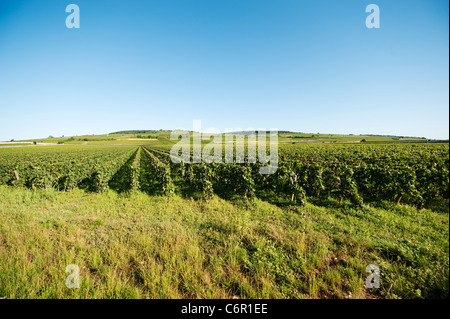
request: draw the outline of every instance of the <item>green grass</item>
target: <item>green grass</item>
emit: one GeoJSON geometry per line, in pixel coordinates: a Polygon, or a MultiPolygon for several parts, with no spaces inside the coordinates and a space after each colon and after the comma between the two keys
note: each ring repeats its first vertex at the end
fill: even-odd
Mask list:
{"type": "Polygon", "coordinates": [[[113,191],[99,194],[86,192],[77,189],[71,192],[60,192],[53,190],[34,190],[0,186],[0,297],[15,298],[233,298],[363,298],[422,298],[449,297],[449,220],[448,207],[446,212],[388,204],[369,207],[364,211],[354,209],[346,201],[341,205],[334,200],[298,207],[281,208],[259,200],[252,203],[241,200],[226,201],[219,198],[207,202],[174,196],[170,198],[148,195],[138,192],[119,195],[113,191]],[[377,264],[381,270],[380,289],[372,290],[365,288],[365,269],[368,264],[377,264]],[[76,264],[80,267],[81,289],[67,289],[65,267],[70,264],[76,264]]]}

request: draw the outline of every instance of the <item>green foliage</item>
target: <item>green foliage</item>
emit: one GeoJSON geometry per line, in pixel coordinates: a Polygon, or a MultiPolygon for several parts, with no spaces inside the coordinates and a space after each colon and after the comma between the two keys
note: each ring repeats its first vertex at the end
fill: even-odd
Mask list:
{"type": "Polygon", "coordinates": [[[60,147],[37,148],[31,149],[19,148],[4,150],[0,153],[0,184],[20,186],[25,186],[31,188],[56,188],[69,191],[80,185],[84,182],[88,184],[89,189],[95,191],[102,191],[108,188],[107,185],[110,179],[125,163],[136,149],[135,147],[123,146],[100,146],[92,147],[72,146],[66,148],[60,147]]]}
{"type": "Polygon", "coordinates": [[[162,192],[166,195],[172,195],[174,191],[174,187],[171,176],[170,167],[164,163],[159,160],[152,152],[145,148],[144,147],[144,152],[148,161],[153,172],[153,176],[158,183],[162,192]]]}

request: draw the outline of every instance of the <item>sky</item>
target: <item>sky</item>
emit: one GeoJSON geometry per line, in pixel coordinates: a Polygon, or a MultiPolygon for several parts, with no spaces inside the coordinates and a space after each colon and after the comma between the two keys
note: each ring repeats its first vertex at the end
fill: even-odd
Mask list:
{"type": "Polygon", "coordinates": [[[264,128],[312,133],[361,134],[379,134],[449,139],[449,2],[445,0],[322,0],[318,1],[282,0],[152,0],[148,1],[86,0],[0,0],[0,141],[48,137],[111,133],[115,131],[137,129],[193,129],[193,120],[201,120],[202,129],[216,128],[223,132],[230,129],[264,128]],[[380,7],[380,28],[366,28],[366,6],[373,3],[380,7]],[[80,28],[66,28],[66,5],[77,4],[80,10],[80,28]]]}

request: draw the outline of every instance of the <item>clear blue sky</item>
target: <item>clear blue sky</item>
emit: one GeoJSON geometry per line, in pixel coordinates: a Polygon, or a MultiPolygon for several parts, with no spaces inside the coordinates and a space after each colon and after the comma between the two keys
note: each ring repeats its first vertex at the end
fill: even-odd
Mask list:
{"type": "Polygon", "coordinates": [[[325,0],[315,1],[285,0],[161,0],[142,1],[86,0],[0,0],[0,140],[107,133],[118,130],[192,128],[192,120],[202,120],[203,128],[215,127],[223,131],[227,128],[261,128],[320,133],[386,134],[448,138],[449,120],[449,5],[447,0],[325,0]],[[81,29],[67,29],[65,6],[71,3],[79,4],[81,16],[81,29]],[[365,7],[372,3],[379,5],[381,13],[381,29],[367,29],[365,7]]]}

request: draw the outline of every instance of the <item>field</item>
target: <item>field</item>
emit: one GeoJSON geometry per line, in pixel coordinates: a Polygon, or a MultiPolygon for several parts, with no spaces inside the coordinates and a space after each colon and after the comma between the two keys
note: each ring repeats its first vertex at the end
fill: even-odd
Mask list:
{"type": "Polygon", "coordinates": [[[116,134],[75,138],[44,139],[37,142],[64,143],[64,145],[0,149],[0,297],[15,298],[448,298],[449,292],[449,150],[448,143],[429,143],[421,139],[396,140],[391,137],[332,136],[318,135],[280,133],[279,160],[276,174],[259,175],[260,164],[209,164],[173,163],[168,155],[173,142],[165,130],[142,134],[116,134]],[[67,289],[65,267],[70,264],[80,266],[81,289],[67,289]],[[366,266],[376,264],[380,270],[380,288],[366,288],[366,266]]]}
{"type": "MultiPolygon", "coordinates": [[[[158,143],[165,143],[170,137],[171,131],[163,130],[157,130],[153,131],[124,131],[101,135],[66,136],[56,137],[50,136],[46,138],[39,138],[20,141],[21,142],[55,143],[74,144],[94,145],[103,144],[154,144],[153,139],[159,139],[158,143]],[[135,142],[137,138],[140,142],[135,142]]],[[[369,135],[350,135],[311,133],[287,132],[280,131],[278,138],[281,143],[293,144],[314,143],[339,143],[360,142],[364,140],[369,143],[407,143],[411,142],[418,143],[429,142],[433,141],[425,138],[417,137],[385,136],[369,135]]],[[[8,143],[14,143],[13,140],[8,143]]]]}

